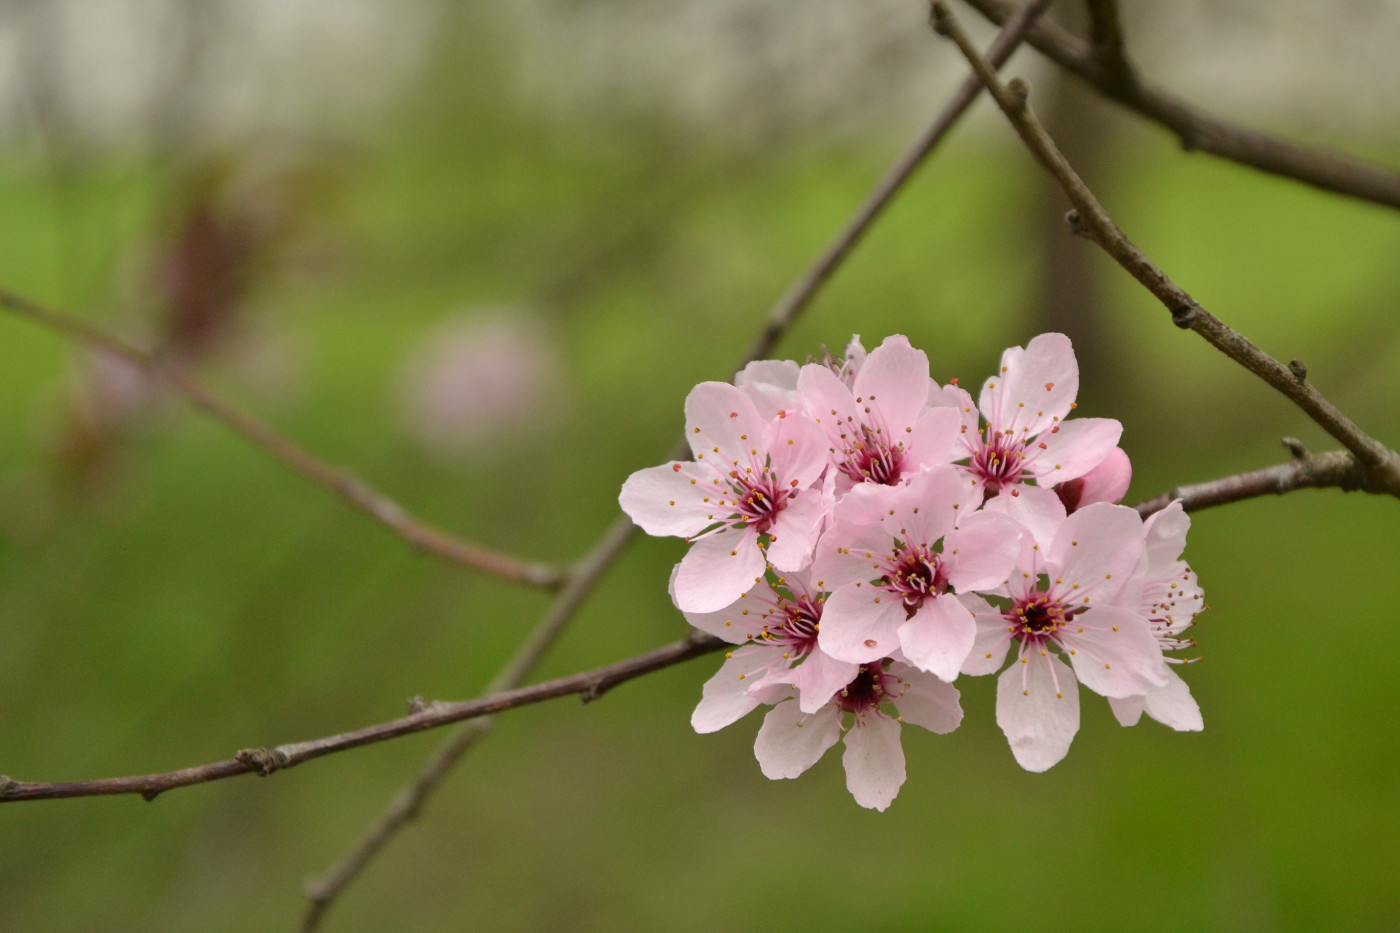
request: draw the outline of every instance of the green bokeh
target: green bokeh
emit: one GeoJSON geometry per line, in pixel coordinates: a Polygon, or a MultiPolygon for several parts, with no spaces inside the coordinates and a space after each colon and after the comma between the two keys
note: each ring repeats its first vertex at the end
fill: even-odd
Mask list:
{"type": "MultiPolygon", "coordinates": [[[[713,658],[640,679],[585,707],[570,699],[512,712],[336,908],[327,929],[1009,929],[1250,930],[1389,929],[1400,904],[1400,753],[1394,740],[1400,654],[1387,594],[1400,572],[1400,514],[1392,501],[1320,490],[1199,513],[1187,551],[1213,607],[1197,629],[1203,661],[1184,672],[1205,713],[1206,732],[1179,735],[1153,723],[1120,729],[1103,701],[1085,692],[1082,729],[1067,760],[1044,775],[1020,771],[995,725],[993,679],[963,680],[965,726],[946,738],[906,730],[909,780],[886,814],[852,803],[835,752],[797,782],[767,782],[751,756],[757,715],[716,735],[695,736],[687,722],[713,658]]],[[[322,260],[261,280],[250,298],[253,326],[278,335],[298,371],[292,391],[265,397],[231,363],[210,362],[200,377],[333,463],[349,465],[411,510],[467,537],[545,560],[576,558],[617,515],[616,488],[631,471],[660,461],[678,433],[684,394],[700,379],[727,378],[766,310],[879,176],[893,144],[698,150],[648,124],[600,155],[532,114],[468,95],[408,110],[337,170],[335,207],[319,219],[322,260]],[[492,455],[447,466],[418,452],[398,425],[394,387],[404,354],[450,314],[491,307],[529,307],[559,340],[565,393],[550,417],[524,419],[492,455]]],[[[170,769],[393,717],[409,696],[465,698],[487,682],[546,605],[545,597],[410,554],[399,541],[218,426],[174,404],[119,444],[120,462],[96,489],[57,481],[51,444],[79,352],[23,321],[0,319],[0,771],[27,780],[63,780],[170,769]]],[[[303,909],[299,885],[346,849],[436,743],[429,735],[335,756],[268,779],[242,778],[162,796],[30,803],[0,807],[0,927],[18,930],[290,930],[303,909]]],[[[1400,366],[1400,228],[1393,214],[1166,148],[1160,135],[1134,132],[1121,143],[1109,207],[1138,242],[1213,311],[1280,357],[1304,356],[1316,384],[1388,445],[1400,444],[1395,385],[1400,366]]],[[[936,376],[976,384],[1004,346],[1033,336],[1034,243],[1063,233],[1024,207],[1041,179],[1007,134],[955,138],[918,177],[780,348],[786,358],[901,331],[930,352],[936,376]]],[[[1279,461],[1281,435],[1334,447],[1292,407],[1189,334],[1105,263],[1101,308],[1124,379],[1080,410],[1121,418],[1136,471],[1130,502],[1180,484],[1279,461]]],[[[19,149],[0,161],[0,283],[139,337],[145,328],[121,271],[173,188],[168,168],[119,155],[91,156],[56,174],[19,149]]],[[[664,587],[679,541],[636,541],[538,672],[553,677],[641,652],[685,633],[664,587]]]]}

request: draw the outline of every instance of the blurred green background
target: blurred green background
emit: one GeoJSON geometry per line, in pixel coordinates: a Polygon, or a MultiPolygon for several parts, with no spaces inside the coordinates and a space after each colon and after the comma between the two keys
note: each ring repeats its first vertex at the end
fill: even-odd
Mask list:
{"type": "MultiPolygon", "coordinates": [[[[242,33],[216,29],[238,4],[204,3],[179,33],[191,53],[147,81],[158,93],[116,130],[66,102],[107,72],[45,73],[85,8],[71,3],[59,30],[33,4],[4,7],[3,29],[20,40],[0,161],[0,283],[183,359],[210,385],[333,463],[346,465],[426,519],[513,553],[559,562],[580,556],[617,515],[616,489],[629,472],[661,461],[680,432],[682,398],[698,380],[728,378],[768,307],[812,258],[959,77],[951,50],[924,34],[917,3],[850,14],[867,29],[866,82],[795,101],[807,77],[772,65],[772,94],[744,91],[744,109],[716,115],[630,71],[627,51],[688,6],[638,19],[640,4],[531,3],[512,15],[450,4],[307,4],[302,32],[280,28],[269,3],[245,8],[242,33]],[[229,74],[257,74],[271,34],[297,57],[328,54],[343,96],[269,78],[247,91],[261,108],[228,103],[229,74]],[[538,37],[553,28],[593,57],[552,60],[538,37]],[[867,36],[902,35],[899,56],[867,36]]],[[[1400,574],[1400,511],[1394,501],[1311,490],[1198,513],[1187,552],[1213,607],[1196,629],[1203,661],[1184,672],[1207,720],[1204,733],[1178,735],[1152,722],[1122,730],[1102,700],[1085,692],[1083,724],[1068,759],[1044,775],[1020,771],[994,722],[994,679],[962,680],[965,725],[945,738],[906,729],[909,780],[884,815],[853,804],[835,751],[797,782],[767,782],[751,756],[758,715],[715,735],[695,736],[687,722],[713,657],[630,682],[587,708],[570,699],[511,712],[328,916],[326,930],[579,929],[1392,929],[1400,902],[1400,745],[1391,709],[1400,703],[1400,647],[1387,594],[1400,574]]],[[[407,697],[464,698],[481,689],[546,606],[547,597],[411,554],[401,542],[222,428],[50,333],[0,315],[0,771],[22,780],[68,780],[173,769],[399,716],[407,697]]],[[[929,353],[937,379],[979,384],[1005,347],[1054,327],[1075,337],[1084,371],[1079,414],[1119,417],[1136,472],[1129,499],[1283,459],[1280,436],[1336,447],[1281,398],[1188,333],[1058,219],[1065,207],[986,104],[922,171],[779,349],[785,359],[901,332],[929,353]]],[[[1126,232],[1205,305],[1280,358],[1303,357],[1317,386],[1384,443],[1399,445],[1400,216],[1177,150],[1166,135],[1060,85],[1022,54],[1047,118],[1126,232]]],[[[297,927],[302,883],[341,855],[443,736],[432,733],[335,756],[267,779],[241,778],[163,795],[0,806],[0,929],[262,930],[297,927]]],[[[680,541],[637,539],[537,673],[555,677],[645,651],[686,632],[664,589],[680,541]]],[[[1326,138],[1394,164],[1394,125],[1368,127],[1363,117],[1326,138]]],[[[1313,117],[1263,103],[1239,118],[1307,136],[1313,117]]],[[[784,30],[752,28],[739,52],[757,58],[784,30]]]]}

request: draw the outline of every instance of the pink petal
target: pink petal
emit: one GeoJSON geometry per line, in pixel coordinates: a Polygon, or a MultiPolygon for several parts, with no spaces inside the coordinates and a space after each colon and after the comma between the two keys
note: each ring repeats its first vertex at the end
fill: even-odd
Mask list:
{"type": "Polygon", "coordinates": [[[1123,697],[1146,694],[1166,685],[1168,672],[1158,643],[1145,620],[1134,612],[1113,606],[1099,605],[1073,620],[1065,631],[1062,641],[1070,650],[1070,659],[1076,673],[1086,687],[1107,697],[1123,697]]]}
{"type": "Polygon", "coordinates": [[[681,562],[674,579],[675,603],[682,612],[713,612],[721,610],[752,588],[762,577],[766,568],[766,561],[753,532],[727,531],[707,535],[694,542],[681,562]]]}
{"type": "MultiPolygon", "coordinates": [[[[1004,495],[999,495],[987,501],[983,507],[983,511],[1004,515],[1014,521],[1028,533],[1022,540],[1023,550],[1038,544],[1041,551],[1048,552],[1055,535],[1063,524],[1067,516],[1066,508],[1053,490],[1036,486],[1022,485],[1004,495]]],[[[1028,565],[1033,562],[1027,557],[1021,562],[1028,565]]]]}
{"type": "Polygon", "coordinates": [[[1031,652],[1025,660],[1014,663],[999,677],[997,695],[997,721],[1006,736],[1017,762],[1028,771],[1043,772],[1064,758],[1079,727],[1079,697],[1074,673],[1054,656],[1031,652]]]}
{"type": "Polygon", "coordinates": [[[795,410],[801,405],[797,387],[799,368],[794,361],[763,360],[751,362],[735,377],[734,384],[749,396],[762,420],[769,421],[778,416],[779,412],[795,410]]]}
{"type": "Polygon", "coordinates": [[[1159,568],[1171,567],[1184,550],[1191,522],[1189,515],[1185,513],[1180,500],[1174,500],[1165,508],[1151,515],[1144,522],[1144,536],[1149,558],[1149,577],[1160,578],[1159,568]]]}
{"type": "Polygon", "coordinates": [[[1049,549],[1048,562],[1059,569],[1062,585],[1056,587],[1056,593],[1072,591],[1075,604],[1088,604],[1090,596],[1094,604],[1112,600],[1131,580],[1144,556],[1141,520],[1132,508],[1104,503],[1097,503],[1076,511],[1065,520],[1049,549]]]}
{"type": "Polygon", "coordinates": [[[979,399],[979,408],[993,430],[999,432],[1010,430],[1019,435],[1034,437],[1053,424],[1066,418],[1076,397],[1079,383],[1078,369],[1069,338],[1061,334],[1049,333],[1035,337],[1024,350],[1014,346],[1003,353],[1000,372],[985,383],[979,399]]]}
{"type": "Polygon", "coordinates": [[[1056,492],[1069,512],[1096,502],[1119,503],[1130,486],[1132,472],[1131,463],[1126,453],[1120,447],[1114,447],[1100,464],[1079,478],[1056,485],[1056,492]]]}
{"type": "Polygon", "coordinates": [[[840,718],[836,707],[830,704],[814,715],[803,714],[795,702],[783,702],[774,707],[766,716],[757,736],[755,744],[755,755],[765,776],[771,779],[795,778],[811,767],[840,737],[840,718]]]}
{"type": "Polygon", "coordinates": [[[905,619],[904,605],[900,598],[883,590],[865,585],[851,584],[839,589],[828,598],[824,607],[818,641],[820,648],[834,658],[850,662],[863,663],[879,660],[894,651],[899,645],[897,630],[905,619]]]}
{"type": "Polygon", "coordinates": [[[883,811],[891,802],[904,782],[906,776],[904,755],[900,742],[900,725],[896,722],[877,713],[859,718],[853,727],[846,733],[843,760],[847,778],[847,787],[857,802],[862,806],[883,811]]]}
{"type": "Polygon", "coordinates": [[[854,680],[859,671],[859,664],[833,659],[818,647],[791,672],[793,684],[799,691],[799,703],[803,713],[814,713],[832,701],[836,694],[854,680]]]}
{"type": "Polygon", "coordinates": [[[1078,418],[1060,423],[1054,431],[1041,434],[1038,442],[1027,447],[1027,452],[1035,454],[1027,465],[1041,486],[1050,486],[1085,475],[1102,464],[1114,451],[1122,433],[1121,423],[1113,419],[1097,418],[1078,418]],[[1044,443],[1047,447],[1040,449],[1036,443],[1044,443]]]}
{"type": "Polygon", "coordinates": [[[883,419],[885,428],[895,437],[902,436],[905,428],[913,425],[925,407],[930,390],[928,358],[924,352],[913,348],[905,336],[893,334],[868,355],[856,376],[852,388],[857,404],[869,407],[883,419]]]}
{"type": "Polygon", "coordinates": [[[972,611],[977,625],[977,631],[972,648],[961,669],[961,673],[978,676],[994,673],[1002,668],[1011,639],[1010,632],[1012,627],[991,604],[977,596],[963,596],[959,599],[972,611]]]}
{"type": "Polygon", "coordinates": [[[793,414],[774,419],[766,432],[761,435],[758,447],[760,460],[765,453],[771,458],[772,471],[786,487],[801,490],[811,486],[828,467],[828,447],[820,427],[805,416],[793,414]]]}
{"type": "MultiPolygon", "coordinates": [[[[862,523],[838,521],[822,535],[815,550],[811,575],[818,589],[830,592],[851,583],[866,582],[881,576],[880,561],[890,553],[893,543],[891,533],[878,522],[862,523]]],[[[847,501],[855,494],[854,490],[846,496],[847,501]]],[[[868,484],[857,489],[878,487],[868,484]]]]}
{"type": "MultiPolygon", "coordinates": [[[[683,612],[684,617],[693,626],[709,634],[734,644],[742,644],[750,640],[752,635],[762,631],[762,615],[765,605],[759,600],[776,601],[776,596],[766,582],[760,582],[745,594],[720,610],[706,613],[683,612]]],[[[675,579],[679,572],[679,563],[672,571],[669,588],[673,603],[675,600],[675,579]]]]}
{"type": "Polygon", "coordinates": [[[904,722],[920,726],[936,734],[946,734],[956,730],[963,718],[959,691],[950,684],[934,676],[897,664],[890,669],[904,680],[904,691],[897,700],[899,715],[904,722]]]}
{"type": "Polygon", "coordinates": [[[773,649],[763,646],[748,646],[732,652],[716,674],[703,687],[701,700],[691,717],[691,724],[697,733],[711,733],[732,724],[758,705],[758,700],[747,693],[751,677],[757,671],[770,665],[773,660],[773,649]]]}
{"type": "Polygon", "coordinates": [[[698,460],[709,462],[718,470],[727,470],[735,463],[748,464],[755,458],[750,452],[764,433],[769,423],[759,415],[752,401],[743,391],[727,383],[703,382],[692,389],[685,402],[686,438],[698,460]]]}
{"type": "Polygon", "coordinates": [[[944,465],[930,468],[915,475],[903,487],[896,487],[890,505],[882,519],[891,534],[912,544],[931,545],[953,529],[960,513],[971,513],[981,495],[966,484],[960,472],[951,466],[944,465]]]}
{"type": "Polygon", "coordinates": [[[695,534],[712,524],[713,520],[707,517],[712,511],[701,500],[712,484],[713,474],[707,467],[693,462],[674,461],[635,472],[623,483],[619,499],[622,509],[648,534],[658,536],[687,536],[695,534]]]}
{"type": "Polygon", "coordinates": [[[957,442],[960,436],[961,420],[958,410],[947,407],[928,408],[918,419],[911,430],[905,436],[905,473],[911,473],[920,468],[946,464],[966,456],[965,450],[957,442]]]}
{"type": "Polygon", "coordinates": [[[1003,516],[979,511],[966,517],[959,528],[949,533],[945,539],[943,554],[951,585],[960,593],[990,589],[1003,585],[1014,568],[1021,550],[1021,531],[1015,523],[1003,516]]]}
{"type": "Polygon", "coordinates": [[[811,564],[818,534],[827,515],[827,504],[817,488],[807,488],[791,499],[775,520],[771,530],[772,538],[766,556],[776,569],[785,572],[794,572],[806,569],[811,564]]]}
{"type": "Polygon", "coordinates": [[[950,683],[956,678],[973,647],[977,632],[977,626],[971,613],[953,595],[945,595],[926,600],[916,613],[897,629],[901,650],[912,665],[950,683]]]}
{"type": "Polygon", "coordinates": [[[847,446],[839,436],[860,422],[851,389],[827,367],[820,363],[811,363],[802,367],[798,381],[799,392],[802,399],[802,413],[821,426],[830,446],[835,446],[838,450],[847,446]]]}

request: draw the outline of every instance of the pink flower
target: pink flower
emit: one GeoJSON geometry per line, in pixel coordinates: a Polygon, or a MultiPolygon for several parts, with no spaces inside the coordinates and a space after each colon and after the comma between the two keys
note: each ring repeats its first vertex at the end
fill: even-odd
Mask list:
{"type": "Polygon", "coordinates": [[[848,789],[859,805],[884,811],[905,781],[905,760],[900,741],[900,723],[914,724],[943,735],[956,729],[962,718],[959,693],[953,686],[891,658],[860,665],[854,678],[812,714],[803,711],[804,704],[780,699],[766,717],[755,742],[755,755],[765,776],[771,779],[794,778],[806,771],[844,734],[846,748],[843,757],[848,789]]]}
{"type": "Polygon", "coordinates": [[[1118,420],[1094,418],[1066,421],[1078,391],[1078,368],[1069,339],[1060,333],[1039,334],[1024,349],[1014,346],[1003,353],[999,374],[985,381],[975,411],[968,393],[955,387],[944,387],[940,403],[960,407],[963,418],[961,442],[971,460],[963,469],[982,485],[989,497],[1010,489],[1013,495],[1029,480],[1044,488],[1083,476],[1101,464],[1115,447],[1123,430],[1118,420]],[[978,409],[987,426],[978,434],[978,409]]]}
{"type": "Polygon", "coordinates": [[[761,417],[748,393],[726,383],[708,382],[696,386],[686,398],[686,434],[696,458],[693,462],[676,461],[633,473],[621,488],[620,506],[647,534],[684,536],[693,543],[680,564],[674,583],[675,602],[685,612],[712,612],[728,606],[761,579],[769,562],[780,571],[802,570],[810,561],[813,546],[828,509],[818,481],[828,465],[820,428],[805,418],[783,412],[771,420],[761,417]]]}
{"type": "Polygon", "coordinates": [[[1082,476],[1056,485],[1053,489],[1068,513],[1072,513],[1079,508],[1098,502],[1119,503],[1127,491],[1131,481],[1132,470],[1130,461],[1126,453],[1119,447],[1114,447],[1100,464],[1082,476]]]}
{"type": "Polygon", "coordinates": [[[758,705],[788,695],[783,688],[796,688],[801,695],[803,712],[815,712],[857,675],[858,665],[833,659],[817,648],[817,634],[822,616],[825,593],[815,590],[807,573],[796,573],[778,579],[779,590],[763,580],[722,611],[707,613],[684,612],[687,621],[703,631],[742,647],[730,653],[720,670],[705,686],[702,700],[691,718],[696,732],[712,732],[729,725],[758,705]]]}
{"type": "Polygon", "coordinates": [[[956,411],[946,406],[926,407],[932,386],[926,354],[911,347],[905,336],[891,336],[863,360],[848,382],[826,365],[814,362],[803,367],[797,382],[805,414],[824,428],[833,463],[840,471],[837,488],[840,493],[861,482],[895,485],[927,466],[949,463],[960,422],[956,411]]]}
{"type": "Polygon", "coordinates": [[[1141,574],[1146,564],[1141,520],[1133,509],[1099,502],[1082,509],[1056,523],[1028,511],[1026,545],[1005,589],[1005,606],[978,605],[974,612],[979,631],[962,672],[979,676],[1001,669],[1009,645],[1016,645],[1015,660],[998,680],[997,719],[1018,762],[1029,771],[1045,771],[1064,757],[1079,726],[1078,682],[1107,697],[1141,696],[1167,685],[1168,679],[1159,644],[1142,615],[1116,601],[1126,592],[1134,601],[1141,591],[1141,574]]]}
{"type": "MultiPolygon", "coordinates": [[[[1202,590],[1193,571],[1180,557],[1191,522],[1178,499],[1147,518],[1143,527],[1148,565],[1139,605],[1139,613],[1148,623],[1163,652],[1170,652],[1194,646],[1194,640],[1180,640],[1183,633],[1193,625],[1196,615],[1205,608],[1202,590]]],[[[1142,695],[1108,700],[1113,712],[1123,726],[1135,725],[1144,711],[1154,719],[1178,731],[1201,731],[1204,720],[1187,684],[1168,667],[1166,685],[1142,695]]],[[[1185,663],[1182,659],[1166,658],[1169,663],[1185,663]]]]}
{"type": "Polygon", "coordinates": [[[977,628],[971,613],[954,595],[1002,585],[1018,556],[1019,532],[1015,525],[1001,516],[985,513],[972,514],[981,495],[950,466],[940,466],[915,475],[906,485],[895,488],[864,486],[852,490],[838,505],[833,526],[822,536],[812,569],[817,586],[831,590],[818,643],[832,658],[866,664],[900,650],[910,663],[949,682],[956,677],[973,644],[977,628]]]}

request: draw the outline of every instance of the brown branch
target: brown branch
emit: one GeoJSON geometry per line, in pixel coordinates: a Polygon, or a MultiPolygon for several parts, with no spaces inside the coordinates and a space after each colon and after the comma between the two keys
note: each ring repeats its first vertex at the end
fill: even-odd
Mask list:
{"type": "Polygon", "coordinates": [[[728,643],[698,632],[686,639],[614,664],[562,678],[469,701],[431,703],[405,717],[351,731],[314,740],[285,744],[272,748],[243,749],[232,759],[160,774],[70,782],[24,782],[0,775],[0,803],[20,801],[137,793],[150,800],[165,791],[254,772],[266,776],[324,756],[562,696],[578,694],[586,701],[597,699],[613,687],[634,678],[726,647],[728,643]]]}
{"type": "Polygon", "coordinates": [[[179,367],[76,318],[5,290],[0,290],[0,307],[80,343],[121,358],[154,379],[163,381],[193,406],[261,448],[313,484],[329,489],[355,508],[373,518],[416,549],[457,564],[531,586],[554,590],[564,582],[565,571],[545,564],[519,560],[456,537],[416,518],[347,470],[333,467],[245,412],[211,394],[179,367]]]}
{"type": "Polygon", "coordinates": [[[1105,75],[1115,86],[1136,81],[1133,70],[1127,60],[1118,12],[1117,0],[1084,0],[1090,19],[1090,46],[1095,59],[1105,75]]]}
{"type": "MultiPolygon", "coordinates": [[[[303,922],[303,931],[316,930],[331,904],[406,823],[416,818],[427,798],[436,790],[458,761],[494,726],[494,716],[486,716],[469,721],[440,744],[410,783],[403,787],[352,848],[317,878],[307,880],[303,893],[311,903],[303,922]]],[[[536,666],[604,574],[634,536],[636,528],[627,516],[619,517],[578,566],[522,646],[484,691],[489,695],[516,688],[536,666]]]]}
{"type": "MultiPolygon", "coordinates": [[[[1092,85],[1109,98],[1174,132],[1185,150],[1198,150],[1270,173],[1300,181],[1314,187],[1400,209],[1400,171],[1335,150],[1309,146],[1223,120],[1137,78],[1129,68],[1117,73],[1101,59],[1092,45],[1049,22],[1041,22],[1028,33],[1027,41],[1050,59],[1092,85]]],[[[1005,22],[1015,8],[1004,0],[967,0],[968,4],[994,23],[1005,22]]]]}
{"type": "Polygon", "coordinates": [[[935,28],[955,42],[969,60],[1029,150],[1062,187],[1075,209],[1068,217],[1072,229],[1097,243],[1170,311],[1177,326],[1190,329],[1290,399],[1331,436],[1343,444],[1367,470],[1371,488],[1400,496],[1400,455],[1366,434],[1312,386],[1300,361],[1285,366],[1208,312],[1141,252],[1117,226],[1071,166],[1027,106],[1028,86],[1017,78],[1005,85],[980,55],[945,3],[933,2],[935,28]]]}
{"type": "Polygon", "coordinates": [[[1140,503],[1135,508],[1145,518],[1179,499],[1188,512],[1268,495],[1279,495],[1305,488],[1338,488],[1344,491],[1362,491],[1380,494],[1396,494],[1393,490],[1375,487],[1368,470],[1348,451],[1332,451],[1315,455],[1302,454],[1290,462],[1195,484],[1176,486],[1166,493],[1140,503]]]}
{"type": "MultiPolygon", "coordinates": [[[[767,324],[744,358],[749,361],[767,358],[778,339],[794,319],[812,300],[819,289],[860,241],[878,215],[952,128],[982,90],[982,84],[974,75],[965,80],[931,122],[905,150],[807,271],[788,290],[770,310],[767,324]]],[[[1032,25],[1054,0],[1032,0],[1008,14],[1002,30],[988,48],[986,59],[996,67],[1003,65],[1020,45],[1032,25]]]]}

